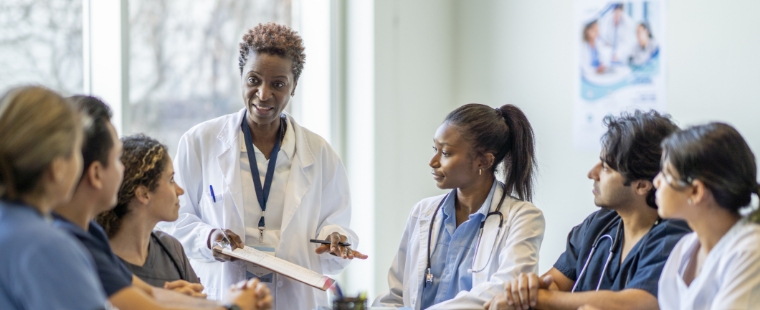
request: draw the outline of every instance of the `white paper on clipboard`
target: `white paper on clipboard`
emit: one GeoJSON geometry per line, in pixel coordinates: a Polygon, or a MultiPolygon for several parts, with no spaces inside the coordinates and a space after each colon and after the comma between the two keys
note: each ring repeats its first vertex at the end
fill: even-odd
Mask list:
{"type": "Polygon", "coordinates": [[[222,253],[257,265],[277,273],[308,285],[325,291],[331,286],[334,280],[326,276],[285,260],[269,255],[248,246],[243,248],[239,248],[232,251],[226,247],[222,249],[222,253]]]}

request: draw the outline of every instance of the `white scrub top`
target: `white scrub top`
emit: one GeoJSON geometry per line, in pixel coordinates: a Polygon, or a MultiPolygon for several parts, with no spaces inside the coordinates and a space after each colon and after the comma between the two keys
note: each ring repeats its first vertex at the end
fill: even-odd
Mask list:
{"type": "Polygon", "coordinates": [[[683,274],[694,252],[700,246],[696,233],[691,233],[684,236],[673,250],[664,268],[659,281],[659,303],[660,309],[756,309],[760,304],[760,225],[750,222],[746,218],[737,222],[720,240],[708,254],[696,278],[687,286],[683,280],[683,274]]]}

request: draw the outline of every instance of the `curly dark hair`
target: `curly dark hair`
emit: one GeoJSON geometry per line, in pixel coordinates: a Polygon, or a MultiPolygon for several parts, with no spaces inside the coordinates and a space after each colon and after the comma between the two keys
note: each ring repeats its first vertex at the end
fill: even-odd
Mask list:
{"type": "Polygon", "coordinates": [[[167,147],[156,140],[143,134],[137,134],[122,138],[123,148],[123,153],[121,160],[124,166],[124,178],[118,193],[118,201],[116,207],[97,216],[96,220],[105,230],[110,239],[117,234],[124,217],[129,212],[128,205],[130,201],[134,198],[136,189],[140,186],[144,186],[150,191],[154,191],[158,186],[159,181],[165,168],[168,163],[169,157],[167,147]]]}
{"type": "Polygon", "coordinates": [[[304,48],[302,39],[297,32],[286,26],[273,23],[268,23],[264,24],[260,24],[250,30],[242,37],[242,41],[239,45],[239,66],[241,74],[251,52],[260,53],[267,53],[291,59],[293,63],[292,68],[295,81],[297,82],[303,70],[305,59],[304,48]]]}
{"type": "MultiPolygon", "coordinates": [[[[660,171],[660,162],[662,151],[660,145],[665,138],[679,129],[668,114],[663,115],[653,110],[646,112],[637,110],[633,113],[622,112],[619,117],[606,116],[603,121],[607,129],[601,140],[603,148],[603,155],[601,159],[607,165],[621,174],[625,179],[624,185],[628,186],[633,180],[647,180],[651,182],[660,171]]],[[[657,208],[655,201],[655,190],[653,186],[645,201],[650,207],[657,208]]]]}

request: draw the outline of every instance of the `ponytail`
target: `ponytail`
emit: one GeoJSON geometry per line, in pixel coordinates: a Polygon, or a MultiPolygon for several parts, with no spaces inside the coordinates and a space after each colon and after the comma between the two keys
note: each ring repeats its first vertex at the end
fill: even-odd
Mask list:
{"type": "Polygon", "coordinates": [[[532,201],[532,197],[534,184],[534,176],[536,168],[534,134],[531,125],[526,116],[520,109],[513,105],[507,104],[498,109],[508,128],[507,137],[506,153],[503,162],[503,166],[505,177],[505,185],[508,191],[516,193],[519,199],[528,201],[532,201]]]}
{"type": "Polygon", "coordinates": [[[494,155],[494,162],[490,170],[495,174],[500,163],[504,170],[506,192],[511,195],[515,195],[522,200],[531,201],[534,187],[534,176],[536,168],[534,134],[531,126],[526,116],[518,107],[508,104],[495,109],[482,104],[466,104],[456,109],[447,115],[445,121],[460,128],[464,138],[472,142],[474,150],[480,155],[490,153],[494,155]]]}

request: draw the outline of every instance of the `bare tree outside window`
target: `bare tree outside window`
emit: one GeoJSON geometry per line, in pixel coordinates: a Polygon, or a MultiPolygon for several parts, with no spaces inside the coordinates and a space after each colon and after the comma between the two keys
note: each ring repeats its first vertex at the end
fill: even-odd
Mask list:
{"type": "Polygon", "coordinates": [[[291,0],[134,0],[129,2],[130,64],[130,101],[125,122],[126,133],[144,133],[154,137],[169,147],[171,154],[175,153],[180,136],[193,126],[216,117],[235,112],[243,108],[238,62],[239,44],[245,31],[262,22],[273,22],[291,25],[291,0]]]}
{"type": "Polygon", "coordinates": [[[26,84],[40,84],[67,95],[83,92],[82,41],[82,0],[1,0],[0,5],[0,74],[0,93],[11,87],[26,84]]]}

